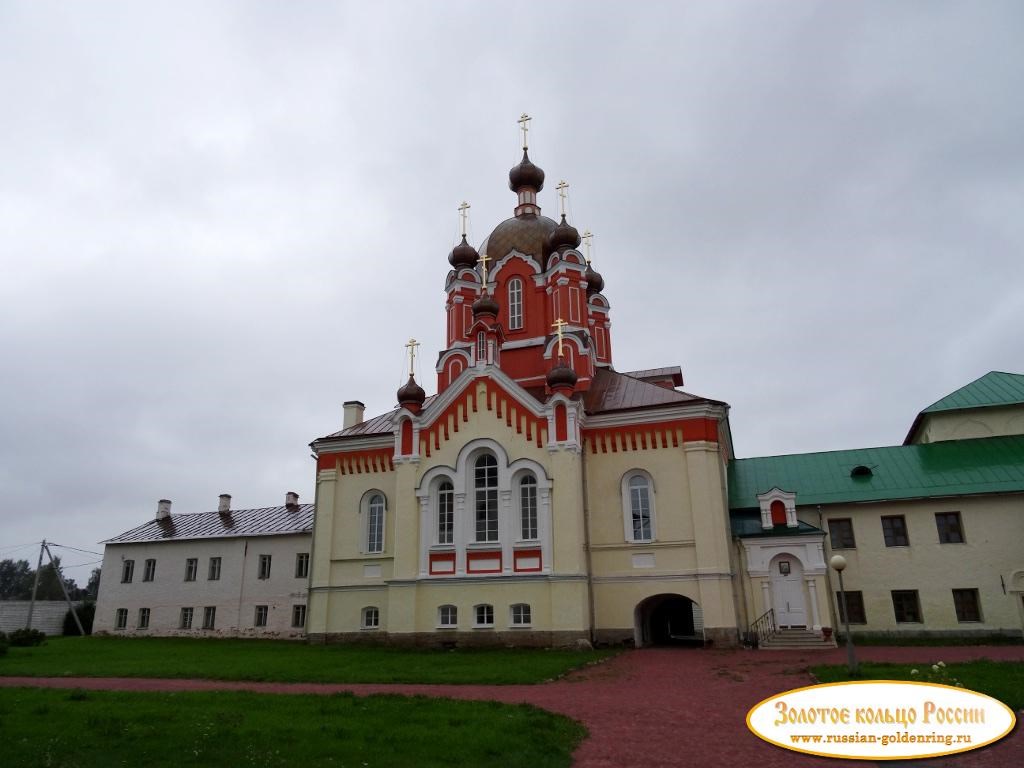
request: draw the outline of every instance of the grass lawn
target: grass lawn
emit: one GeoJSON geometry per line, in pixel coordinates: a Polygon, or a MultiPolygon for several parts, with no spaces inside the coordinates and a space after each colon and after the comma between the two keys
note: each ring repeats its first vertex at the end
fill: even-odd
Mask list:
{"type": "Polygon", "coordinates": [[[437,651],[339,645],[313,645],[284,641],[181,638],[89,637],[50,637],[44,645],[30,648],[12,647],[6,656],[0,656],[0,675],[156,677],[295,682],[489,684],[537,683],[557,677],[572,669],[610,656],[612,651],[512,649],[437,651]]]}
{"type": "Polygon", "coordinates": [[[940,683],[954,686],[958,681],[966,688],[986,694],[998,699],[1016,711],[1024,709],[1024,662],[997,662],[985,660],[950,663],[937,673],[931,668],[934,662],[914,664],[860,663],[860,676],[851,678],[845,665],[817,666],[812,671],[820,682],[838,682],[853,679],[865,680],[874,679],[885,679],[940,683]],[[910,674],[913,669],[919,670],[917,675],[910,674]]]}
{"type": "Polygon", "coordinates": [[[418,697],[333,695],[329,696],[267,695],[240,693],[126,693],[13,688],[0,690],[0,742],[3,746],[3,765],[11,767],[55,765],[106,768],[113,766],[290,766],[417,767],[504,766],[515,768],[570,766],[572,751],[585,735],[585,728],[570,719],[529,706],[418,697]]]}

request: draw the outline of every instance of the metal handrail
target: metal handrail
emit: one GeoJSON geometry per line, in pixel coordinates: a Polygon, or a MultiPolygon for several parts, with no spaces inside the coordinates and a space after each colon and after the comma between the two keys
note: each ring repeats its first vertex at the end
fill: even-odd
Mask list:
{"type": "Polygon", "coordinates": [[[776,624],[775,620],[774,609],[771,608],[763,614],[751,624],[751,631],[757,636],[758,645],[763,644],[764,640],[776,633],[776,624]]]}

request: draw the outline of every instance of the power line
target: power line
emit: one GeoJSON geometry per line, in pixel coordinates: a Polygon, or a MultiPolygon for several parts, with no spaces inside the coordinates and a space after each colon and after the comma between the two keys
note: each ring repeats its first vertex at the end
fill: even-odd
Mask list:
{"type": "Polygon", "coordinates": [[[49,546],[54,547],[58,547],[84,553],[96,555],[102,557],[104,553],[81,549],[65,545],[62,545],[51,542],[49,542],[49,546]]]}
{"type": "Polygon", "coordinates": [[[0,554],[4,554],[31,547],[37,547],[40,545],[40,541],[36,541],[28,543],[14,546],[6,547],[0,550],[0,554]]]}

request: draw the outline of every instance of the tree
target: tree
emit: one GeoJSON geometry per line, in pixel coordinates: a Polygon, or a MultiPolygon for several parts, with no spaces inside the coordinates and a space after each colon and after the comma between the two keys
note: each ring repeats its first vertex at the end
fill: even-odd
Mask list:
{"type": "Polygon", "coordinates": [[[101,574],[101,568],[98,567],[93,569],[91,573],[85,589],[87,599],[96,600],[98,596],[101,574]]]}
{"type": "Polygon", "coordinates": [[[27,560],[17,560],[6,559],[0,561],[0,599],[7,600],[25,600],[30,599],[34,577],[34,571],[27,560]]]}

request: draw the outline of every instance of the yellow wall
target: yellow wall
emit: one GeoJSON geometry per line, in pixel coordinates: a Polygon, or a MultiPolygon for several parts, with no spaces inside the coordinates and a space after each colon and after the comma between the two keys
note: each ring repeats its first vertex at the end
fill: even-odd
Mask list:
{"type": "Polygon", "coordinates": [[[1024,434],[1024,406],[1013,406],[976,408],[964,411],[940,412],[925,415],[914,443],[927,443],[946,440],[965,439],[1024,434]]]}

